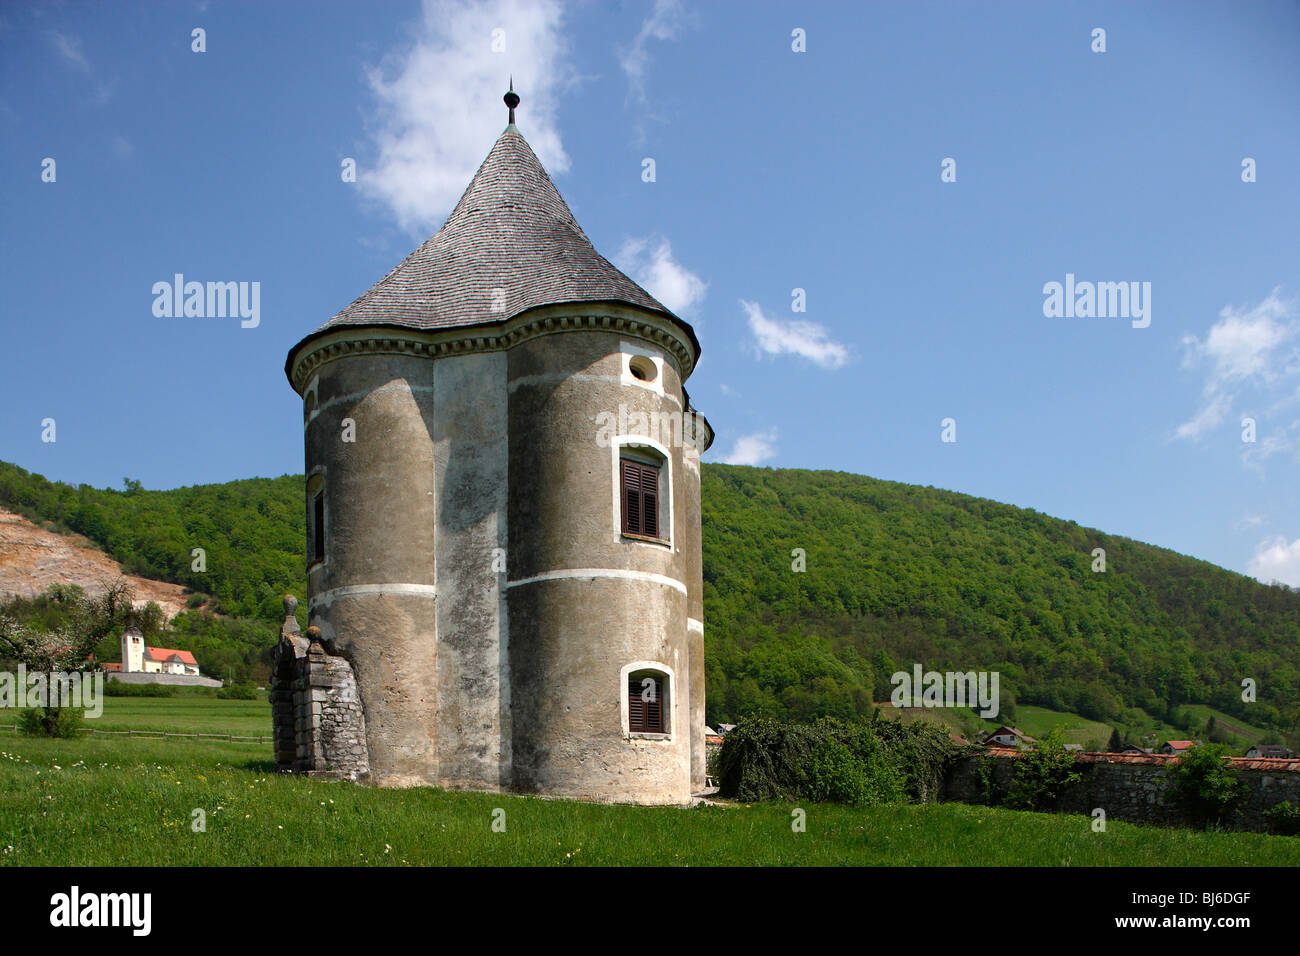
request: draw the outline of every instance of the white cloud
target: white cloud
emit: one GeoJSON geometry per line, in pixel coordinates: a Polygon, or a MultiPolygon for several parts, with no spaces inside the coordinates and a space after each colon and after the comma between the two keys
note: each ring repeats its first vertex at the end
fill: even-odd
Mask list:
{"type": "Polygon", "coordinates": [[[792,354],[801,356],[824,368],[834,369],[845,365],[849,360],[849,351],[845,346],[830,339],[826,330],[818,324],[806,321],[791,321],[783,323],[767,317],[756,303],[740,300],[741,305],[747,313],[750,327],[754,334],[759,352],[773,355],[792,354]]]}
{"type": "Polygon", "coordinates": [[[1284,455],[1289,452],[1293,453],[1297,461],[1300,461],[1300,420],[1295,420],[1289,425],[1260,438],[1254,443],[1243,443],[1242,458],[1243,464],[1263,475],[1265,462],[1276,455],[1284,455]]]}
{"type": "Polygon", "coordinates": [[[1176,437],[1196,439],[1221,424],[1228,416],[1241,390],[1251,388],[1270,393],[1300,372],[1300,352],[1286,347],[1300,329],[1300,324],[1293,320],[1293,302],[1283,302],[1275,288],[1269,296],[1253,307],[1245,309],[1226,306],[1219,312],[1219,319],[1204,337],[1186,336],[1183,340],[1185,369],[1208,366],[1201,409],[1176,429],[1176,437]]]}
{"type": "Polygon", "coordinates": [[[425,0],[413,43],[388,57],[385,63],[369,72],[369,83],[379,106],[377,124],[370,130],[378,154],[372,168],[359,170],[358,181],[366,195],[387,205],[402,228],[428,234],[441,223],[463,191],[508,120],[502,98],[512,74],[521,100],[517,122],[544,166],[554,175],[570,168],[555,118],[558,93],[575,81],[561,27],[563,12],[557,0],[493,0],[483,3],[460,0],[425,0]],[[504,52],[493,52],[494,30],[503,30],[504,52]]]}
{"type": "Polygon", "coordinates": [[[615,259],[615,264],[642,286],[674,313],[685,314],[693,310],[704,297],[708,284],[673,259],[670,242],[662,237],[654,242],[648,238],[631,238],[625,241],[615,259]]]}
{"type": "Polygon", "coordinates": [[[774,429],[764,433],[756,433],[739,437],[734,444],[730,453],[723,457],[723,463],[741,465],[756,465],[775,456],[777,449],[773,443],[778,435],[774,429]]]}
{"type": "Polygon", "coordinates": [[[1288,543],[1284,535],[1279,535],[1272,539],[1267,539],[1258,545],[1254,557],[1249,561],[1247,573],[1265,583],[1280,581],[1294,587],[1300,587],[1300,538],[1288,543]]]}
{"type": "Polygon", "coordinates": [[[1260,526],[1263,522],[1263,516],[1256,514],[1249,514],[1243,516],[1234,526],[1234,530],[1241,531],[1251,528],[1260,526]]]}
{"type": "Polygon", "coordinates": [[[53,46],[65,65],[89,78],[92,89],[89,100],[95,106],[105,105],[112,97],[116,81],[111,79],[106,81],[98,76],[84,52],[82,40],[78,36],[65,34],[58,31],[50,31],[49,35],[53,46]]]}
{"type": "Polygon", "coordinates": [[[1231,408],[1232,396],[1224,394],[1214,394],[1207,399],[1206,403],[1192,418],[1177,427],[1176,436],[1182,438],[1196,438],[1221,424],[1231,408]]]}
{"type": "Polygon", "coordinates": [[[113,137],[112,146],[114,154],[120,159],[129,159],[134,153],[134,146],[123,136],[118,134],[113,137]]]}
{"type": "Polygon", "coordinates": [[[90,64],[83,52],[82,43],[79,37],[66,35],[57,31],[51,31],[51,39],[56,50],[67,64],[77,70],[88,74],[92,72],[90,64]]]}
{"type": "Polygon", "coordinates": [[[656,0],[650,15],[643,23],[637,35],[629,46],[619,49],[619,62],[628,80],[632,95],[640,104],[645,102],[645,79],[649,62],[648,41],[653,40],[668,41],[677,39],[686,21],[687,14],[679,0],[656,0]]]}

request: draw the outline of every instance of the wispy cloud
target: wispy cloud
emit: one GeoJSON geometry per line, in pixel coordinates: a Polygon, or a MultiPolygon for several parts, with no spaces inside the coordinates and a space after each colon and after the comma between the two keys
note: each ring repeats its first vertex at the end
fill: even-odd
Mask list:
{"type": "Polygon", "coordinates": [[[1253,443],[1243,444],[1242,461],[1246,466],[1263,475],[1265,462],[1276,456],[1291,453],[1296,461],[1300,463],[1300,419],[1283,426],[1274,426],[1271,432],[1253,443]]]}
{"type": "Polygon", "coordinates": [[[774,444],[777,436],[776,429],[766,432],[740,436],[735,442],[730,453],[723,457],[723,463],[742,465],[756,465],[775,456],[777,450],[774,444]]]}
{"type": "Polygon", "coordinates": [[[767,317],[756,303],[740,299],[740,304],[747,314],[750,328],[754,335],[759,352],[774,355],[791,354],[800,356],[823,368],[836,369],[848,363],[850,355],[847,347],[832,340],[824,327],[813,322],[798,320],[783,322],[767,317]]]}
{"type": "Polygon", "coordinates": [[[55,49],[60,55],[66,64],[77,70],[87,74],[92,72],[90,64],[83,51],[83,44],[79,37],[67,35],[58,31],[51,31],[50,36],[55,49]]]}
{"type": "Polygon", "coordinates": [[[708,285],[701,278],[684,267],[673,258],[670,242],[665,238],[652,239],[646,237],[626,239],[615,259],[615,264],[673,312],[682,315],[692,312],[704,297],[708,285]]]}
{"type": "Polygon", "coordinates": [[[459,0],[426,0],[413,41],[369,72],[369,83],[379,106],[377,122],[371,130],[377,155],[372,169],[359,169],[358,182],[366,195],[386,205],[402,228],[427,234],[437,227],[457,200],[505,124],[507,115],[501,100],[511,73],[521,100],[517,122],[541,161],[553,175],[570,168],[555,118],[558,93],[575,80],[561,28],[564,11],[556,0],[492,0],[482,3],[459,0]]]}
{"type": "Polygon", "coordinates": [[[1255,555],[1249,562],[1247,573],[1265,583],[1279,581],[1294,587],[1300,587],[1300,537],[1289,543],[1283,534],[1263,541],[1257,547],[1255,555]]]}
{"type": "Polygon", "coordinates": [[[111,99],[116,81],[104,79],[98,75],[85,53],[83,43],[80,37],[53,30],[48,34],[54,49],[64,64],[75,72],[79,73],[88,78],[92,86],[90,102],[95,105],[103,105],[111,99]]]}
{"type": "Polygon", "coordinates": [[[687,22],[688,15],[680,0],[655,0],[651,13],[643,22],[636,36],[628,46],[620,48],[618,52],[620,65],[628,79],[631,95],[639,103],[645,103],[645,82],[650,59],[648,45],[651,40],[668,41],[677,39],[687,22]]]}
{"type": "Polygon", "coordinates": [[[1189,335],[1182,340],[1184,351],[1183,366],[1188,369],[1206,369],[1201,408],[1189,419],[1176,428],[1176,437],[1199,439],[1228,419],[1242,391],[1250,390],[1266,400],[1272,400],[1280,387],[1284,387],[1300,373],[1300,355],[1292,345],[1300,326],[1294,319],[1294,302],[1282,301],[1276,288],[1267,298],[1251,308],[1223,307],[1218,320],[1203,338],[1189,335]]]}

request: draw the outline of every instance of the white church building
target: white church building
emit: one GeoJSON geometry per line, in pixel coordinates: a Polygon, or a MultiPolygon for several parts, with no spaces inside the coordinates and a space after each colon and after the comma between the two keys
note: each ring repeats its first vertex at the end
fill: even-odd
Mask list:
{"type": "Polygon", "coordinates": [[[200,676],[199,666],[192,653],[188,651],[146,646],[140,629],[133,622],[124,629],[122,639],[121,672],[126,673],[151,673],[200,676]]]}

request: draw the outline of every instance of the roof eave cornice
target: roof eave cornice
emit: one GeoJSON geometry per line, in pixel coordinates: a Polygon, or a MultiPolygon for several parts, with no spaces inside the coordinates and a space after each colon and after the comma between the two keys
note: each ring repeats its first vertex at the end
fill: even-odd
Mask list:
{"type": "Polygon", "coordinates": [[[579,301],[533,307],[503,320],[438,329],[420,329],[397,324],[338,325],[326,327],[309,334],[289,351],[285,367],[286,378],[300,396],[313,373],[321,366],[336,359],[355,354],[409,354],[431,358],[508,349],[521,342],[542,335],[570,331],[604,331],[640,338],[664,348],[675,360],[680,379],[684,384],[697,363],[701,348],[692,327],[674,315],[616,301],[579,301]]]}

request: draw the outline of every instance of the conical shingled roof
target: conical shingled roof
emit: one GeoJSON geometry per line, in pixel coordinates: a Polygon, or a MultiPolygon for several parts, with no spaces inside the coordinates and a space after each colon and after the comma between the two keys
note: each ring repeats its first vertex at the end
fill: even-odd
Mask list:
{"type": "Polygon", "coordinates": [[[523,136],[512,123],[504,130],[442,228],[385,277],[309,337],[342,327],[374,325],[433,330],[501,322],[533,307],[573,302],[621,302],[666,314],[681,324],[695,341],[693,329],[595,251],[523,136]]]}

